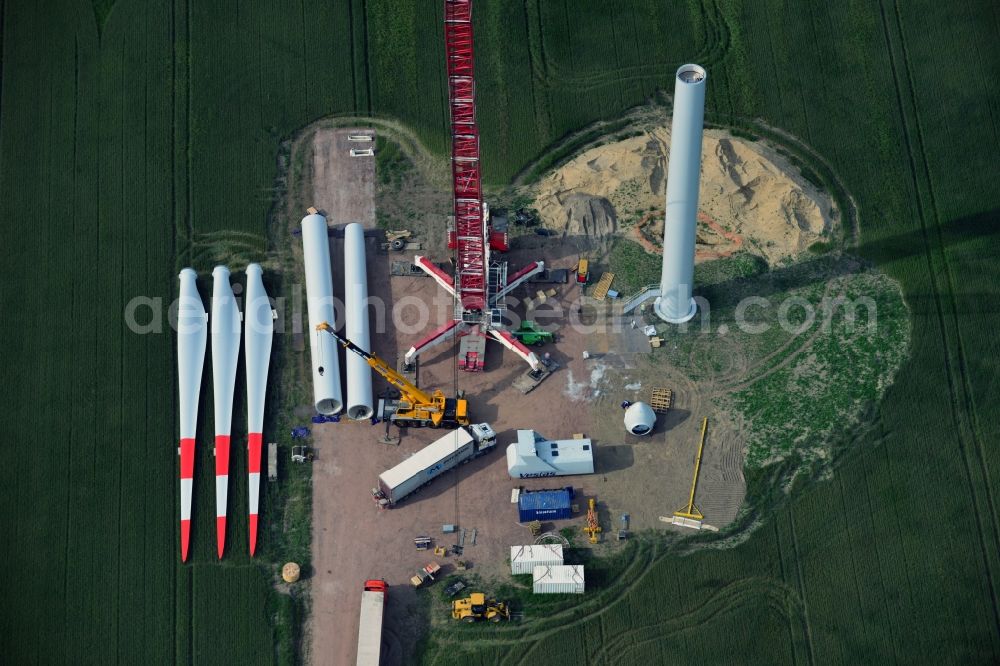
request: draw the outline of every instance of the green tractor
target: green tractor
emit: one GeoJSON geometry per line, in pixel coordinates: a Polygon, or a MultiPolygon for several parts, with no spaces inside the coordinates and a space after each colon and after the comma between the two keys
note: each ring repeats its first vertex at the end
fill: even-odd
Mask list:
{"type": "Polygon", "coordinates": [[[536,346],[541,346],[549,342],[554,342],[555,338],[553,333],[541,329],[534,321],[528,320],[522,322],[519,328],[511,333],[525,345],[536,346]]]}

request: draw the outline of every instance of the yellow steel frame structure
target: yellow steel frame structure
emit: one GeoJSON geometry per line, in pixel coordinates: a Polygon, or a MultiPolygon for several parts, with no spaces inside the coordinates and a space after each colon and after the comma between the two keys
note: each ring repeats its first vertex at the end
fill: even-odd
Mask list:
{"type": "Polygon", "coordinates": [[[682,518],[687,518],[695,520],[701,520],[705,517],[694,503],[695,496],[703,449],[706,435],[708,418],[706,416],[703,420],[700,439],[688,503],[684,508],[674,512],[674,516],[682,518]]]}

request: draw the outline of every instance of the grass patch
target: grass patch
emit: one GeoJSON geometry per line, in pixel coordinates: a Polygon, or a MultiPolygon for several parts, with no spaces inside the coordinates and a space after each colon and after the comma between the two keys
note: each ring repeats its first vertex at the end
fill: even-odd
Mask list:
{"type": "Polygon", "coordinates": [[[831,251],[833,248],[831,243],[826,241],[817,241],[809,245],[808,249],[811,253],[819,255],[825,254],[831,251]]]}
{"type": "Polygon", "coordinates": [[[531,184],[536,182],[546,173],[569,159],[589,145],[597,141],[600,146],[608,134],[616,132],[628,126],[628,119],[599,124],[592,128],[575,134],[549,151],[545,153],[533,163],[524,174],[523,180],[524,184],[531,184]]]}
{"type": "Polygon", "coordinates": [[[398,143],[381,135],[377,135],[375,143],[376,172],[379,182],[386,186],[400,187],[407,174],[412,168],[412,164],[406,155],[401,149],[398,143]]]}
{"type": "Polygon", "coordinates": [[[659,283],[662,262],[659,256],[648,253],[639,245],[632,241],[619,237],[614,240],[608,256],[609,269],[615,273],[614,288],[627,297],[646,285],[659,283]]]}

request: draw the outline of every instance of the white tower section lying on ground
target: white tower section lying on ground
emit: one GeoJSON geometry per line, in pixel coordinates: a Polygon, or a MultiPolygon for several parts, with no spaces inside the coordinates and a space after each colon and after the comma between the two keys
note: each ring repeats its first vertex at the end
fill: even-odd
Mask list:
{"type": "MultiPolygon", "coordinates": [[[[345,333],[345,337],[366,351],[371,352],[370,332],[367,303],[368,291],[366,264],[366,250],[363,226],[357,223],[351,223],[345,228],[344,247],[345,333]]],[[[355,354],[346,354],[347,395],[347,416],[355,420],[367,420],[374,414],[371,369],[365,359],[355,354]]]]}
{"type": "Polygon", "coordinates": [[[315,409],[319,414],[332,415],[340,412],[343,404],[337,343],[334,337],[315,328],[326,321],[335,328],[336,322],[332,290],[332,277],[328,230],[325,217],[318,214],[310,214],[303,218],[301,225],[304,254],[309,328],[308,333],[311,343],[311,359],[315,409]]]}
{"type": "Polygon", "coordinates": [[[695,243],[700,175],[705,93],[706,72],[700,65],[688,64],[680,67],[676,75],[669,157],[660,293],[655,303],[655,311],[660,318],[670,323],[684,323],[694,317],[697,307],[692,295],[695,243]]]}

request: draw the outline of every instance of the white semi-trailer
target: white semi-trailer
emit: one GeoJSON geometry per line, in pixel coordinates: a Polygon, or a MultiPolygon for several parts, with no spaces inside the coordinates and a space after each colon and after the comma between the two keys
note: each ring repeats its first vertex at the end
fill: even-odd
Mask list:
{"type": "Polygon", "coordinates": [[[378,487],[372,490],[372,494],[381,507],[391,507],[416,490],[439,476],[443,473],[492,449],[496,444],[496,434],[490,425],[485,423],[477,423],[452,431],[427,446],[391,469],[378,476],[378,487]]]}
{"type": "Polygon", "coordinates": [[[365,582],[361,603],[357,656],[356,666],[379,666],[381,651],[383,619],[385,605],[388,592],[388,585],[384,580],[372,579],[365,582]]]}

